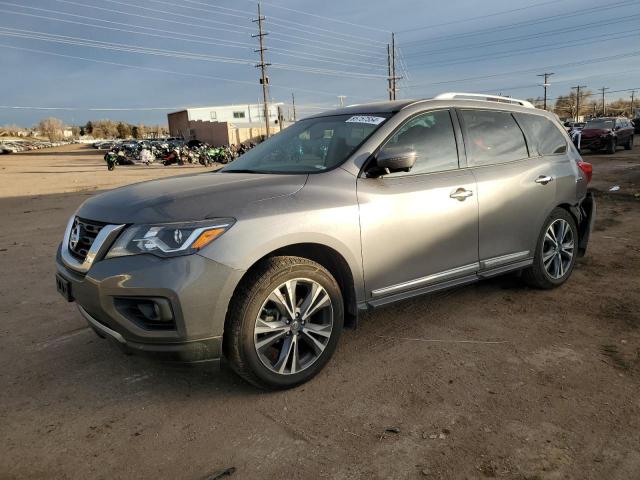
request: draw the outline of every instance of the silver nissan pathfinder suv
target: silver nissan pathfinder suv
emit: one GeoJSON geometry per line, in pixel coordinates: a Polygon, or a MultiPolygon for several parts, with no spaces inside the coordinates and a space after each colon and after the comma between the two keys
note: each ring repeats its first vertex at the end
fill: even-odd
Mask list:
{"type": "Polygon", "coordinates": [[[57,254],[57,288],[67,300],[76,302],[80,312],[99,336],[112,339],[128,352],[156,353],[192,363],[224,357],[238,375],[263,388],[287,388],[308,380],[320,371],[335,351],[343,326],[354,325],[360,312],[412,297],[516,270],[532,286],[551,289],[564,283],[571,274],[577,257],[584,254],[595,215],[595,202],[586,187],[591,178],[591,164],[584,163],[556,117],[522,100],[482,95],[448,93],[429,100],[389,102],[352,106],[301,120],[256,147],[220,171],[144,182],[110,191],[88,199],[70,219],[57,254]]]}

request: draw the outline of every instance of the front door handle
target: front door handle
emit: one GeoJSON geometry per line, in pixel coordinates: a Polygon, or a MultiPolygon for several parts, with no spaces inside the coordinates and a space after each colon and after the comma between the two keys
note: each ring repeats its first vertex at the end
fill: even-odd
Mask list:
{"type": "Polygon", "coordinates": [[[453,193],[450,194],[450,198],[456,199],[460,201],[464,201],[467,198],[473,195],[473,191],[469,190],[467,190],[461,187],[461,188],[456,189],[453,193]]]}
{"type": "Polygon", "coordinates": [[[535,181],[535,182],[540,184],[545,185],[554,180],[553,179],[553,178],[554,177],[541,175],[535,181]]]}

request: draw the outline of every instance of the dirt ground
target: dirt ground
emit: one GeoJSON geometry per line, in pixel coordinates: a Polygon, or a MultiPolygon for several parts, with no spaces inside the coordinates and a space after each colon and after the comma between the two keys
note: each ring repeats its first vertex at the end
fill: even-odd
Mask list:
{"type": "Polygon", "coordinates": [[[150,178],[203,171],[200,167],[123,167],[108,173],[100,155],[87,147],[75,146],[0,157],[0,365],[0,479],[205,479],[233,466],[232,479],[485,479],[640,479],[640,197],[640,148],[610,156],[584,155],[595,167],[593,187],[598,191],[598,220],[587,257],[580,260],[570,281],[554,292],[528,289],[511,276],[405,302],[366,315],[356,330],[346,330],[333,361],[312,382],[290,391],[265,394],[243,383],[226,368],[176,366],[121,354],[89,329],[74,307],[57,294],[54,283],[54,256],[67,220],[77,206],[97,191],[150,178]]]}

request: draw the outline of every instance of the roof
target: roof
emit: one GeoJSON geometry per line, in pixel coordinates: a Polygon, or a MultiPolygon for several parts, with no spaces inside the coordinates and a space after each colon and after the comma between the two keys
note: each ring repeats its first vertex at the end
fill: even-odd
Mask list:
{"type": "MultiPolygon", "coordinates": [[[[210,110],[208,111],[219,109],[243,109],[248,106],[252,108],[262,108],[264,104],[252,103],[245,103],[243,104],[220,105],[214,106],[188,107],[186,107],[180,110],[169,112],[168,115],[185,112],[197,110],[210,110]]],[[[270,108],[274,106],[281,106],[285,104],[282,102],[270,102],[269,105],[270,108]]]]}
{"type": "MultiPolygon", "coordinates": [[[[432,98],[428,99],[401,100],[352,105],[340,109],[330,110],[309,116],[304,118],[315,118],[327,116],[338,115],[374,114],[391,113],[396,113],[408,107],[419,104],[432,104],[435,106],[477,107],[479,104],[487,106],[498,106],[501,108],[517,111],[531,113],[532,108],[514,104],[487,100],[463,98],[459,99],[444,99],[432,98]]],[[[542,110],[538,109],[534,109],[536,113],[549,113],[542,110]]]]}
{"type": "Polygon", "coordinates": [[[413,100],[396,100],[396,101],[374,102],[376,103],[357,104],[332,110],[328,110],[324,112],[312,115],[304,118],[310,118],[337,115],[360,114],[369,114],[394,113],[399,111],[411,104],[416,102],[413,100]]]}

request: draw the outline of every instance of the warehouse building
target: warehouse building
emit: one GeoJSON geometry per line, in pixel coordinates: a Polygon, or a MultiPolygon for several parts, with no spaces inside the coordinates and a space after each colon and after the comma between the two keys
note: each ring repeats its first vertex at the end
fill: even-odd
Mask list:
{"type": "MultiPolygon", "coordinates": [[[[263,104],[245,104],[222,106],[190,108],[168,114],[169,135],[187,140],[198,140],[216,146],[238,144],[253,141],[258,141],[264,137],[265,131],[263,104]]],[[[282,110],[282,103],[269,104],[269,121],[271,133],[275,133],[288,124],[278,115],[282,110]]]]}

